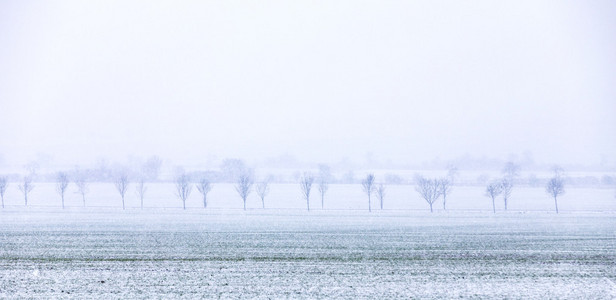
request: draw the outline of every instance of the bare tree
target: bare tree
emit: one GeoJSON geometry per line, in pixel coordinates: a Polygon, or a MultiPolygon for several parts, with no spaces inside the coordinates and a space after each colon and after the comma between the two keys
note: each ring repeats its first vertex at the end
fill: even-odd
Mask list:
{"type": "Polygon", "coordinates": [[[450,180],[452,185],[459,173],[458,169],[455,165],[451,164],[447,166],[447,175],[446,177],[450,180]]]}
{"type": "Polygon", "coordinates": [[[442,195],[443,199],[443,210],[446,210],[446,203],[447,195],[451,192],[452,188],[452,181],[451,177],[445,177],[438,180],[438,184],[439,194],[442,195]]]}
{"type": "Polygon", "coordinates": [[[2,208],[4,208],[4,195],[6,190],[8,186],[8,182],[7,177],[3,176],[0,176],[0,196],[2,204],[2,208]]]}
{"type": "Polygon", "coordinates": [[[417,176],[415,180],[416,180],[416,185],[415,189],[428,204],[429,204],[431,213],[433,212],[433,205],[440,196],[439,185],[439,180],[435,179],[431,179],[425,178],[421,176],[417,176]]]}
{"type": "Polygon", "coordinates": [[[327,192],[329,188],[329,181],[331,176],[331,172],[329,166],[322,164],[320,165],[319,166],[319,175],[318,190],[320,194],[321,198],[321,208],[324,209],[324,197],[327,192]]]}
{"type": "Polygon", "coordinates": [[[82,195],[83,205],[85,208],[86,204],[85,196],[89,189],[89,183],[88,183],[86,174],[82,172],[77,171],[75,174],[74,182],[77,188],[78,193],[82,195]]]}
{"type": "Polygon", "coordinates": [[[177,196],[182,200],[183,204],[183,209],[185,210],[186,208],[186,204],[185,206],[186,201],[190,194],[192,190],[192,186],[189,179],[188,175],[185,174],[185,173],[181,173],[176,179],[176,188],[177,196]]]}
{"type": "Polygon", "coordinates": [[[212,185],[208,179],[204,177],[202,177],[196,185],[199,192],[202,194],[203,198],[203,207],[206,208],[207,206],[207,194],[211,191],[212,187],[212,185]]]}
{"type": "Polygon", "coordinates": [[[512,161],[508,161],[505,165],[502,170],[503,175],[506,177],[512,178],[512,179],[518,176],[519,176],[519,174],[520,166],[514,162],[512,161]]]}
{"type": "Polygon", "coordinates": [[[329,188],[329,184],[328,183],[325,179],[321,177],[319,180],[318,189],[319,192],[321,197],[321,208],[324,209],[324,197],[327,192],[329,188]]]}
{"type": "Polygon", "coordinates": [[[160,157],[156,156],[152,156],[146,160],[141,166],[141,172],[140,172],[144,178],[146,180],[150,182],[155,181],[157,180],[160,173],[160,170],[163,163],[160,157]]]}
{"type": "Polygon", "coordinates": [[[554,177],[549,180],[546,186],[546,192],[551,195],[554,199],[555,203],[555,207],[556,213],[560,212],[558,210],[557,197],[565,193],[564,186],[564,181],[561,176],[557,173],[554,177]]]}
{"type": "Polygon", "coordinates": [[[243,209],[246,210],[246,201],[249,194],[251,190],[253,183],[252,175],[248,171],[244,171],[244,172],[238,175],[236,180],[235,187],[236,190],[242,199],[243,201],[243,209]]]}
{"type": "Polygon", "coordinates": [[[519,176],[520,166],[512,161],[508,161],[505,165],[502,170],[504,176],[501,183],[503,197],[504,205],[504,209],[507,210],[508,208],[508,200],[511,194],[514,184],[515,178],[519,176]]]}
{"type": "Polygon", "coordinates": [[[229,182],[237,182],[240,176],[247,174],[244,173],[249,173],[249,175],[252,175],[249,169],[246,165],[244,161],[239,159],[224,159],[220,167],[221,172],[224,179],[229,182]]]}
{"type": "Polygon", "coordinates": [[[249,172],[245,171],[244,172],[240,174],[237,176],[237,180],[235,183],[235,189],[240,196],[244,202],[244,210],[246,210],[246,199],[247,199],[253,184],[252,176],[249,172]]]}
{"type": "Polygon", "coordinates": [[[312,185],[314,182],[314,178],[311,174],[307,173],[304,173],[300,180],[300,185],[302,192],[307,204],[307,210],[310,211],[310,194],[312,185]]]}
{"type": "Polygon", "coordinates": [[[500,181],[492,181],[487,185],[486,190],[486,196],[487,196],[491,197],[493,206],[493,211],[495,214],[495,199],[498,195],[502,193],[503,189],[502,185],[500,181]]]}
{"type": "Polygon", "coordinates": [[[509,197],[510,197],[513,186],[513,178],[508,176],[506,176],[502,179],[501,184],[503,197],[504,203],[504,209],[507,210],[509,197]]]}
{"type": "Polygon", "coordinates": [[[376,195],[380,202],[380,209],[382,210],[383,208],[384,198],[386,194],[386,186],[382,183],[380,183],[376,188],[376,195]]]}
{"type": "Polygon", "coordinates": [[[23,181],[18,187],[19,190],[24,194],[25,206],[27,206],[28,200],[28,194],[32,191],[35,186],[32,183],[32,176],[28,175],[29,176],[24,176],[23,181]]]}
{"type": "Polygon", "coordinates": [[[556,165],[552,167],[552,171],[554,172],[554,176],[557,177],[562,178],[564,175],[564,169],[561,167],[557,165],[556,165]]]}
{"type": "Polygon", "coordinates": [[[126,173],[120,173],[115,179],[114,184],[117,190],[120,194],[122,199],[122,203],[123,211],[125,208],[125,195],[129,185],[129,181],[128,176],[126,173]]]}
{"type": "Polygon", "coordinates": [[[370,175],[369,173],[363,181],[362,179],[362,188],[364,192],[368,195],[368,204],[369,212],[371,212],[371,195],[374,191],[374,182],[375,178],[374,174],[370,173],[370,175]]]}
{"type": "Polygon", "coordinates": [[[35,176],[37,172],[40,167],[38,162],[34,161],[32,161],[27,164],[23,167],[26,169],[28,175],[27,176],[31,177],[32,180],[35,176]]]}
{"type": "Polygon", "coordinates": [[[57,175],[56,180],[57,178],[56,187],[56,191],[60,194],[62,201],[62,208],[64,209],[65,207],[64,202],[64,198],[66,190],[69,184],[69,182],[68,175],[64,172],[59,172],[57,175]]]}
{"type": "Polygon", "coordinates": [[[262,208],[265,208],[264,201],[265,196],[269,193],[269,180],[265,180],[257,184],[256,188],[256,192],[259,197],[261,198],[262,202],[262,208]]]}
{"type": "Polygon", "coordinates": [[[142,176],[137,183],[136,190],[136,194],[139,196],[140,200],[140,206],[142,210],[143,208],[143,203],[145,194],[147,191],[147,187],[145,184],[145,180],[142,176]]]}

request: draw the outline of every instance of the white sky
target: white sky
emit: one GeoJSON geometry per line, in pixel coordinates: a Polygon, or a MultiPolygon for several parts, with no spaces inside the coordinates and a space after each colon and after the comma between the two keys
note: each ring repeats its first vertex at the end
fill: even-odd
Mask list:
{"type": "Polygon", "coordinates": [[[306,161],[336,161],[346,156],[356,160],[372,152],[378,159],[405,162],[452,158],[466,154],[503,158],[513,153],[532,152],[535,160],[551,163],[598,163],[601,159],[616,162],[616,1],[181,1],[0,1],[0,154],[6,163],[24,163],[45,152],[64,164],[91,162],[99,158],[122,159],[129,155],[158,155],[180,162],[197,162],[208,156],[262,159],[288,153],[306,161]]]}

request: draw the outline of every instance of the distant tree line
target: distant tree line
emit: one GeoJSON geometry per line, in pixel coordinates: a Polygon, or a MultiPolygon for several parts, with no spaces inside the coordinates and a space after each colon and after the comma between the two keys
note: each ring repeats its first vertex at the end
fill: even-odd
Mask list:
{"type": "MultiPolygon", "coordinates": [[[[270,191],[271,175],[256,181],[254,170],[249,168],[240,160],[226,160],[223,164],[221,173],[225,180],[233,183],[234,188],[242,202],[242,207],[246,211],[248,195],[254,190],[261,202],[261,207],[266,208],[266,198],[270,191]]],[[[111,177],[113,184],[119,195],[123,209],[126,209],[126,195],[132,182],[135,186],[135,192],[140,201],[140,208],[144,208],[144,200],[147,196],[148,184],[157,181],[160,171],[160,161],[152,158],[144,164],[142,171],[132,175],[125,169],[118,170],[111,177]]],[[[459,174],[455,167],[450,167],[446,175],[438,178],[429,178],[416,173],[413,183],[415,190],[428,205],[430,212],[434,212],[434,205],[442,198],[442,209],[447,211],[447,201],[459,174]]],[[[180,169],[174,177],[176,196],[181,200],[183,209],[186,209],[186,202],[190,195],[194,186],[202,196],[203,208],[208,208],[208,193],[212,190],[214,183],[209,172],[187,172],[180,169]]],[[[519,166],[512,162],[505,164],[500,178],[489,180],[485,187],[485,194],[491,201],[492,210],[496,214],[496,201],[500,196],[504,204],[504,210],[508,210],[508,204],[519,175],[519,166]]],[[[329,168],[321,164],[317,176],[305,171],[297,180],[301,197],[305,200],[307,210],[315,209],[311,205],[312,188],[315,184],[320,200],[320,208],[325,209],[326,195],[333,180],[329,168]]],[[[58,172],[55,177],[56,190],[59,196],[62,208],[65,208],[65,194],[72,181],[85,206],[90,183],[95,182],[88,171],[78,169],[71,173],[58,172]]],[[[360,187],[367,197],[367,208],[370,213],[373,209],[373,195],[378,201],[378,208],[383,209],[388,184],[378,181],[374,173],[369,173],[360,181],[360,187]]],[[[552,177],[545,181],[545,191],[553,199],[556,213],[558,213],[558,198],[564,194],[565,179],[562,168],[554,168],[552,177]]],[[[29,171],[16,186],[23,195],[24,205],[28,207],[28,196],[35,187],[33,179],[36,175],[35,169],[29,171]]],[[[3,208],[5,195],[9,182],[7,176],[0,176],[0,196],[3,208]]]]}

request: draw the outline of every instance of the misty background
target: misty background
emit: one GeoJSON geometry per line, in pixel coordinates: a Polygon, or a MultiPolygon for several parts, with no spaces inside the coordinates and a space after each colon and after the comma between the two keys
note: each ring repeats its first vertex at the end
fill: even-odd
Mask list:
{"type": "Polygon", "coordinates": [[[204,1],[196,2],[150,1],[1,1],[0,12],[0,170],[20,170],[31,162],[58,168],[114,162],[146,161],[148,157],[159,156],[166,164],[218,168],[226,158],[241,158],[253,165],[302,167],[320,164],[390,168],[445,168],[448,164],[500,166],[510,159],[527,166],[556,164],[612,171],[616,169],[616,38],[616,3],[612,1],[519,1],[508,3],[489,1],[460,2],[344,1],[204,1]]]}

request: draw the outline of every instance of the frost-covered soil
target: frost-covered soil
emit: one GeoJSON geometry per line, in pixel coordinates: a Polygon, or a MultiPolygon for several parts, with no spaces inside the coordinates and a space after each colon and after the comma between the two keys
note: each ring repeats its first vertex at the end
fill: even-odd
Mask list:
{"type": "Polygon", "coordinates": [[[450,213],[325,211],[273,210],[192,210],[160,209],[119,211],[114,209],[53,210],[46,208],[4,209],[0,214],[0,298],[275,298],[522,298],[610,299],[616,297],[616,216],[612,213],[571,213],[558,215],[543,212],[498,214],[463,212],[450,213]]]}

